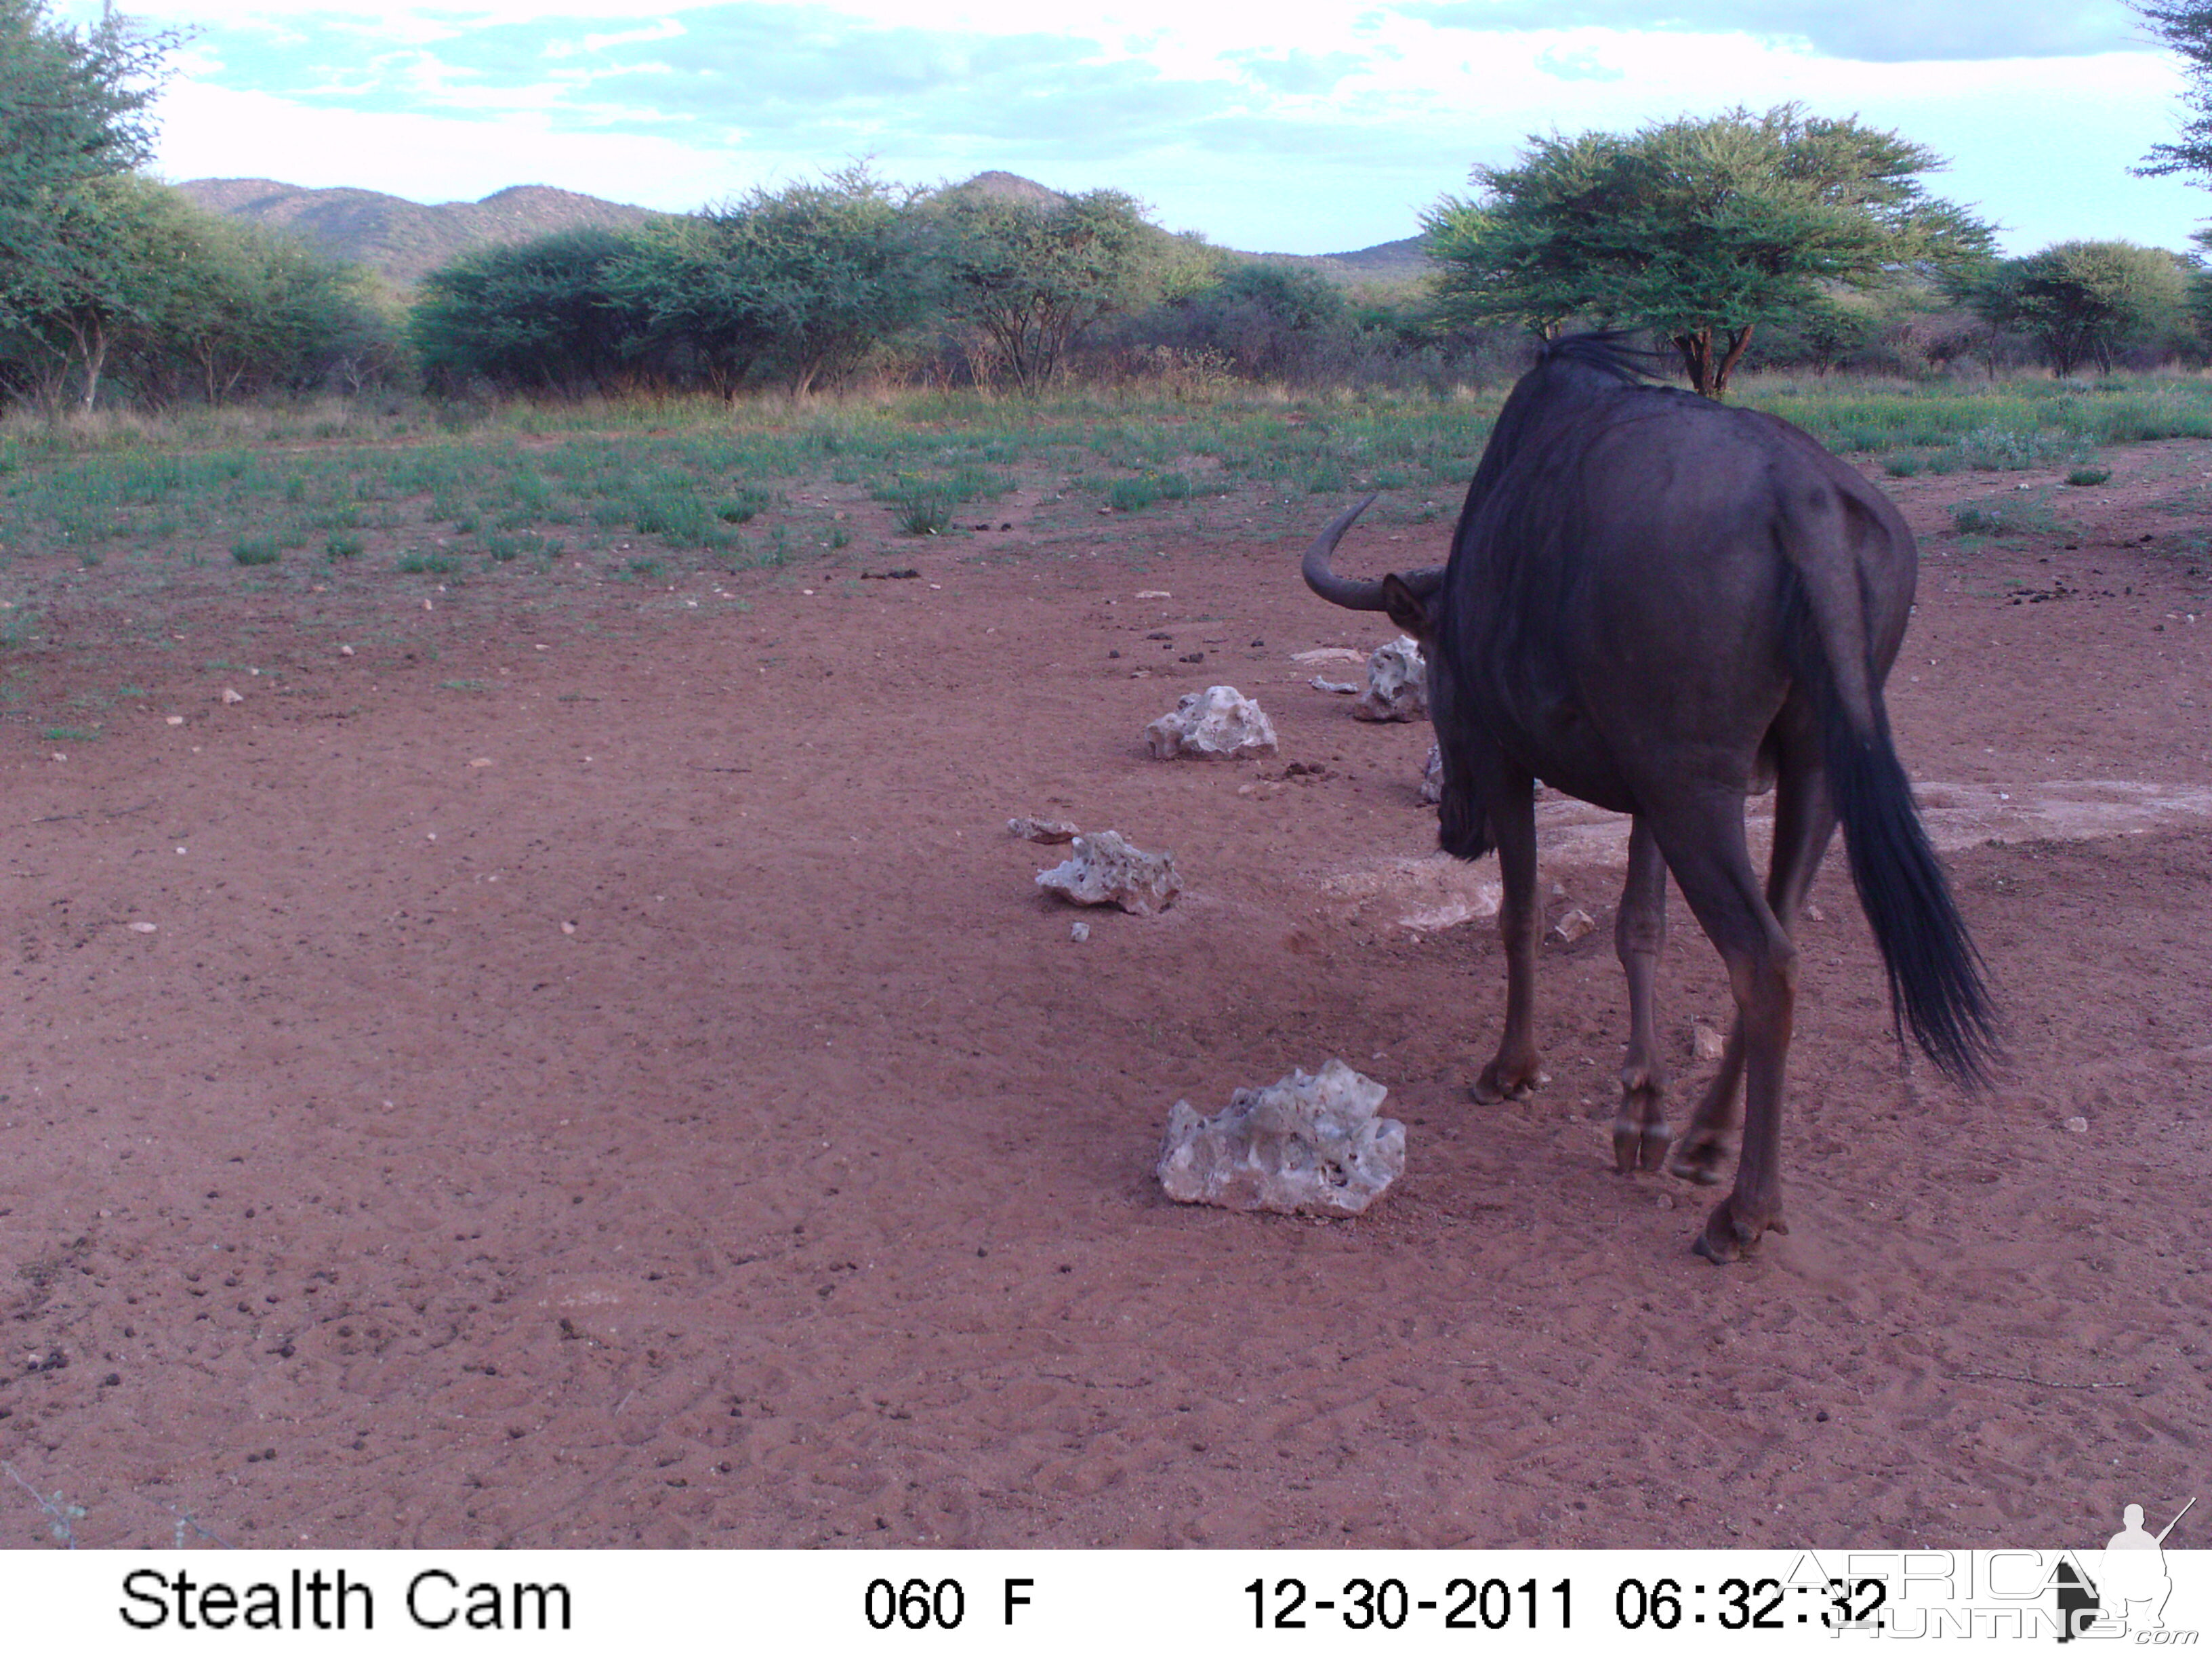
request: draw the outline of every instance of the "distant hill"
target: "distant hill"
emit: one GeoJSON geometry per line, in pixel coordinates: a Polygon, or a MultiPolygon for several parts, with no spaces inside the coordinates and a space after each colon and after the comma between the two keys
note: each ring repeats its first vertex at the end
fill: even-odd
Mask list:
{"type": "Polygon", "coordinates": [[[510,186],[477,202],[427,205],[386,194],[351,188],[310,189],[265,179],[197,179],[177,187],[204,208],[291,232],[332,257],[359,262],[404,287],[474,247],[524,242],[555,232],[584,227],[629,228],[659,216],[647,210],[541,185],[510,186]]]}
{"type": "MultiPolygon", "coordinates": [[[[309,189],[269,179],[201,179],[188,181],[177,187],[204,208],[289,231],[331,256],[363,264],[403,288],[465,252],[484,246],[514,244],[579,227],[631,228],[659,216],[647,210],[542,185],[510,186],[477,202],[428,205],[372,191],[348,188],[309,189]]],[[[1324,255],[1249,254],[1244,256],[1312,266],[1333,280],[1346,283],[1407,281],[1427,273],[1418,236],[1362,249],[1324,255]]],[[[994,169],[977,175],[950,189],[1042,206],[1066,199],[1062,193],[1020,175],[994,169]]]]}
{"type": "Polygon", "coordinates": [[[1249,254],[1243,257],[1310,267],[1329,280],[1344,285],[1405,283],[1429,275],[1432,268],[1422,251],[1422,239],[1416,235],[1358,250],[1311,256],[1281,253],[1249,254]]]}

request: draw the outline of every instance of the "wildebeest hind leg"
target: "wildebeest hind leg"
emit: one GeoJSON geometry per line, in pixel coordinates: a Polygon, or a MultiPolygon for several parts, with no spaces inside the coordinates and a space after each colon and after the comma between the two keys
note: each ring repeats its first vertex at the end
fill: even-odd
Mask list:
{"type": "Polygon", "coordinates": [[[1723,959],[1738,1011],[1738,1036],[1745,1088],[1745,1130],[1734,1189],[1711,1214],[1695,1248],[1716,1262],[1731,1261],[1769,1230],[1786,1231],[1782,1224],[1779,1182],[1780,1110],[1797,974],[1796,951],[1760,892],[1746,848],[1740,800],[1702,792],[1651,817],[1653,829],[1686,899],[1723,959]]]}
{"type": "MultiPolygon", "coordinates": [[[[1808,753],[1812,735],[1809,731],[1784,748],[1784,765],[1778,779],[1773,850],[1765,893],[1768,908],[1784,933],[1794,935],[1795,925],[1836,828],[1836,816],[1822,772],[1811,763],[1808,753]]],[[[1667,1164],[1669,1173],[1699,1184],[1716,1184],[1735,1124],[1746,1053],[1741,1015],[1732,1021],[1721,1063],[1667,1164]]]]}
{"type": "Polygon", "coordinates": [[[1665,937],[1666,867],[1656,842],[1643,818],[1632,823],[1628,856],[1629,866],[1616,921],[1616,949],[1627,983],[1632,1030],[1621,1073],[1622,1100],[1612,1133],[1618,1169],[1624,1176],[1642,1168],[1656,1171],[1663,1162],[1670,1139],[1664,1115],[1665,1071],[1658,1053],[1654,1012],[1654,981],[1665,937]]]}
{"type": "Polygon", "coordinates": [[[1486,1103],[1526,1097],[1541,1079],[1540,1061],[1533,1036],[1533,993],[1537,932],[1536,888],[1536,842],[1534,817],[1534,779],[1486,779],[1484,791],[1499,860],[1502,891],[1498,925],[1507,964],[1507,1000],[1504,1028],[1498,1051],[1472,1087],[1474,1098],[1486,1103]]]}

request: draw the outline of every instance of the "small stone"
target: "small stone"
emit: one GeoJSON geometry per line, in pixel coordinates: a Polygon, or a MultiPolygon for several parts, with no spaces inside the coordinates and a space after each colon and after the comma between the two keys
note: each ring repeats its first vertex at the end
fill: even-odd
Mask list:
{"type": "Polygon", "coordinates": [[[1368,659],[1368,683],[1352,712],[1355,718],[1376,722],[1407,722],[1425,717],[1428,708],[1425,662],[1416,640],[1404,635],[1376,649],[1368,659]]]}
{"type": "Polygon", "coordinates": [[[1010,818],[1006,823],[1007,832],[1013,837],[1046,844],[1058,844],[1072,842],[1079,832],[1077,825],[1070,821],[1032,818],[1023,817],[1010,818]]]}
{"type": "Polygon", "coordinates": [[[1419,789],[1419,798],[1425,804],[1436,805],[1441,804],[1443,787],[1443,769],[1440,745],[1433,744],[1425,763],[1419,789]]]}
{"type": "Polygon", "coordinates": [[[1693,1019],[1690,1026],[1690,1045],[1693,1059],[1702,1061],[1718,1060],[1725,1052],[1725,1039],[1722,1032],[1711,1024],[1701,1019],[1693,1019]]]}
{"type": "Polygon", "coordinates": [[[1375,1115],[1388,1090],[1333,1057],[1316,1075],[1297,1070],[1265,1088],[1236,1090],[1226,1109],[1212,1118],[1203,1118],[1184,1100],[1172,1107],[1156,1171],[1166,1194],[1176,1200],[1234,1209],[1333,1217],[1359,1214],[1404,1170],[1405,1131],[1402,1122],[1375,1115]]]}
{"type": "Polygon", "coordinates": [[[1166,590],[1149,589],[1138,591],[1133,597],[1138,599],[1165,599],[1172,597],[1171,592],[1166,590]]]}
{"type": "Polygon", "coordinates": [[[574,935],[577,931],[577,926],[573,921],[564,921],[560,923],[560,929],[564,935],[574,935]]]}
{"type": "Polygon", "coordinates": [[[1308,683],[1312,689],[1328,694],[1342,696],[1358,696],[1360,690],[1359,685],[1350,683],[1332,681],[1316,675],[1308,683]]]}
{"type": "Polygon", "coordinates": [[[1547,935],[1550,941],[1571,945],[1588,935],[1595,929],[1595,921],[1585,910],[1577,908],[1567,911],[1553,924],[1547,935]]]}
{"type": "Polygon", "coordinates": [[[1804,919],[1817,922],[1827,920],[1825,914],[1817,904],[1809,902],[1802,906],[1801,913],[1804,919]]]}
{"type": "Polygon", "coordinates": [[[126,924],[127,928],[132,932],[143,934],[151,934],[158,932],[158,925],[147,921],[133,921],[126,924]]]}
{"type": "Polygon", "coordinates": [[[226,687],[222,692],[220,701],[226,705],[241,704],[245,700],[242,695],[232,688],[226,687]]]}
{"type": "Polygon", "coordinates": [[[488,757],[477,757],[471,760],[468,764],[471,769],[482,769],[494,767],[496,763],[495,760],[488,757]]]}
{"type": "Polygon", "coordinates": [[[2080,1134],[2087,1134],[2089,1126],[2087,1118],[2074,1115],[2063,1121],[2063,1127],[2066,1132],[2080,1134]]]}
{"type": "Polygon", "coordinates": [[[173,714],[166,717],[166,724],[173,726],[179,726],[185,724],[184,716],[173,714]]]}
{"type": "Polygon", "coordinates": [[[1273,752],[1278,745],[1274,727],[1258,703],[1229,685],[1214,685],[1202,692],[1185,694],[1173,711],[1157,719],[1146,727],[1147,743],[1153,757],[1165,760],[1186,756],[1204,758],[1230,757],[1247,753],[1273,752]]]}
{"type": "Polygon", "coordinates": [[[1091,936],[1091,929],[1088,923],[1081,921],[1077,921],[1072,924],[1070,936],[1072,941],[1079,944],[1087,942],[1091,936]]]}
{"type": "Polygon", "coordinates": [[[1074,836],[1073,860],[1036,874],[1037,885],[1085,906],[1113,903],[1133,915],[1147,916],[1170,907],[1183,885],[1170,855],[1146,853],[1130,845],[1118,832],[1109,830],[1074,836]]]}
{"type": "Polygon", "coordinates": [[[353,647],[349,646],[340,646],[339,650],[339,654],[344,657],[352,657],[355,653],[353,647]]]}

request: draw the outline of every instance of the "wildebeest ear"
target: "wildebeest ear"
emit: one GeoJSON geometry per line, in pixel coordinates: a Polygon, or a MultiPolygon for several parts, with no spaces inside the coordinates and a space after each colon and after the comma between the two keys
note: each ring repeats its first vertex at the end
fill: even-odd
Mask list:
{"type": "Polygon", "coordinates": [[[1433,635],[1433,623],[1430,601],[1425,601],[1397,573],[1391,573],[1382,578],[1382,595],[1386,612],[1403,631],[1425,644],[1433,635]]]}

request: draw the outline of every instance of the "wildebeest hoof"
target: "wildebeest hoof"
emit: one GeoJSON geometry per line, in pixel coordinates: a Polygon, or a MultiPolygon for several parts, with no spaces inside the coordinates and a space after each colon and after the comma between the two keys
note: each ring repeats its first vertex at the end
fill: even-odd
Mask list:
{"type": "Polygon", "coordinates": [[[1717,1139],[1691,1138],[1679,1143],[1663,1165],[1668,1173],[1694,1184],[1708,1186],[1718,1183],[1718,1166],[1725,1154],[1726,1147],[1717,1139]]]}
{"type": "Polygon", "coordinates": [[[1508,1100],[1519,1101],[1528,1099],[1536,1086],[1549,1080],[1534,1060],[1514,1064],[1501,1060],[1492,1060],[1469,1088],[1474,1100],[1485,1104],[1493,1104],[1508,1100]]]}
{"type": "Polygon", "coordinates": [[[1692,1251],[1719,1266],[1742,1259],[1767,1231],[1786,1236],[1790,1229],[1778,1213],[1761,1221],[1749,1221],[1737,1215],[1734,1194],[1713,1209],[1703,1231],[1693,1243],[1692,1251]]]}
{"type": "Polygon", "coordinates": [[[1616,1120],[1613,1131],[1613,1143],[1618,1172],[1625,1176],[1634,1174],[1638,1169],[1656,1172],[1663,1169],[1672,1135],[1663,1122],[1646,1126],[1631,1119],[1616,1120]]]}

